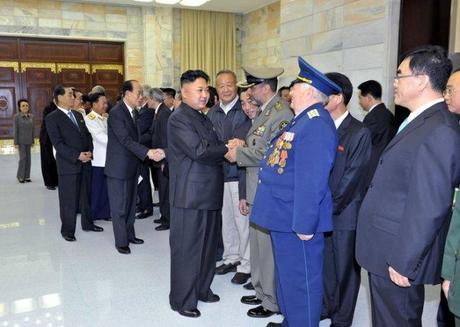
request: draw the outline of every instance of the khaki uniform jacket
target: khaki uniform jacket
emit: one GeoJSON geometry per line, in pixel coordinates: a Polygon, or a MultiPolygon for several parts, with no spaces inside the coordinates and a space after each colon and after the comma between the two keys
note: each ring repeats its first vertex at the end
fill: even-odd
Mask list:
{"type": "Polygon", "coordinates": [[[260,167],[260,162],[263,158],[271,140],[277,135],[277,133],[287,125],[293,117],[293,113],[286,102],[276,95],[268,104],[263,111],[255,119],[246,137],[246,146],[237,148],[237,164],[241,167],[246,167],[246,199],[249,204],[253,204],[254,199],[258,182],[258,175],[260,167]]]}
{"type": "Polygon", "coordinates": [[[456,191],[456,201],[446,241],[442,267],[442,277],[451,282],[449,287],[448,302],[450,311],[457,316],[460,316],[460,192],[456,191]]]}

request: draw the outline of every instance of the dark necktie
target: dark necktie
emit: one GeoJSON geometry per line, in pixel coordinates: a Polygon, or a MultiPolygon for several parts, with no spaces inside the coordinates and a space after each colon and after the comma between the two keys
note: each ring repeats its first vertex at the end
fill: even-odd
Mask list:
{"type": "Polygon", "coordinates": [[[138,111],[135,109],[133,109],[132,112],[133,121],[135,126],[137,127],[138,111]]]}
{"type": "Polygon", "coordinates": [[[77,128],[78,130],[79,128],[78,124],[72,112],[69,110],[67,114],[68,114],[69,117],[74,124],[77,128]]]}

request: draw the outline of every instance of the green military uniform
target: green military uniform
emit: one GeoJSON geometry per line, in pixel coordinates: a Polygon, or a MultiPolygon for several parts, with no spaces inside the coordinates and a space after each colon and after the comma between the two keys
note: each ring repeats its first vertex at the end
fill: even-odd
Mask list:
{"type": "MultiPolygon", "coordinates": [[[[293,114],[287,103],[278,96],[276,94],[268,103],[255,119],[250,130],[249,130],[245,141],[247,146],[238,148],[236,158],[238,166],[242,167],[246,167],[246,188],[247,200],[250,210],[253,203],[258,183],[258,175],[260,167],[260,162],[263,158],[271,140],[283,128],[289,123],[293,116],[293,114]]],[[[250,224],[250,247],[251,279],[256,292],[256,297],[263,302],[260,304],[267,310],[275,312],[279,312],[276,296],[273,253],[270,235],[268,231],[254,224],[250,224]]]]}
{"type": "Polygon", "coordinates": [[[453,211],[453,213],[446,242],[442,268],[442,277],[450,282],[448,297],[449,310],[456,316],[455,318],[456,326],[460,327],[460,206],[459,191],[457,190],[455,194],[456,199],[453,211]]]}

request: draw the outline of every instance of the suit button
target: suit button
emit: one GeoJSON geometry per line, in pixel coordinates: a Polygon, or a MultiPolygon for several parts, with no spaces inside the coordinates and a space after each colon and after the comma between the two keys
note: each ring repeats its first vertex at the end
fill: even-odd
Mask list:
{"type": "Polygon", "coordinates": [[[270,145],[270,148],[273,148],[273,145],[270,145]]]}
{"type": "Polygon", "coordinates": [[[380,159],[379,162],[380,165],[384,164],[383,163],[383,159],[380,159]]]}

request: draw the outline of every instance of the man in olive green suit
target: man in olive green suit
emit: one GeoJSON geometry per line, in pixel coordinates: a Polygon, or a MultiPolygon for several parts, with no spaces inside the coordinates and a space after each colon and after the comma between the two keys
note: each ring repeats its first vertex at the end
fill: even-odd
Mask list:
{"type": "Polygon", "coordinates": [[[442,284],[442,288],[446,297],[447,297],[450,311],[455,315],[455,323],[456,327],[460,327],[460,260],[458,260],[458,254],[460,251],[460,206],[459,191],[457,190],[455,194],[456,201],[454,200],[454,210],[450,225],[445,247],[442,269],[442,277],[445,279],[442,284]]]}
{"type": "MultiPolygon", "coordinates": [[[[243,68],[246,75],[246,83],[240,83],[240,87],[247,88],[251,96],[260,107],[259,114],[254,120],[252,126],[248,132],[245,142],[229,144],[230,149],[226,157],[229,161],[237,162],[238,166],[246,168],[246,183],[247,201],[249,209],[249,218],[258,183],[258,174],[261,162],[272,138],[289,123],[293,116],[288,104],[277,95],[277,77],[283,73],[283,68],[243,68]]],[[[256,225],[250,224],[250,248],[251,280],[256,292],[256,296],[243,296],[241,302],[251,305],[260,305],[247,311],[249,316],[261,318],[268,317],[279,311],[276,297],[273,253],[270,235],[268,231],[256,225]]]]}

